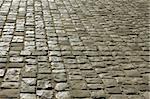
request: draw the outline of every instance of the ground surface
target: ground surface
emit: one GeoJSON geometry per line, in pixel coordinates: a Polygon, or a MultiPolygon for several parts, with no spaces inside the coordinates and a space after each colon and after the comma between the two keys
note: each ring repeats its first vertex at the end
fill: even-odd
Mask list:
{"type": "Polygon", "coordinates": [[[150,76],[149,61],[149,40],[150,35],[148,30],[149,20],[149,10],[148,6],[149,2],[145,0],[0,0],[0,99],[75,99],[149,99],[148,94],[150,94],[149,89],[149,80],[150,76]]]}

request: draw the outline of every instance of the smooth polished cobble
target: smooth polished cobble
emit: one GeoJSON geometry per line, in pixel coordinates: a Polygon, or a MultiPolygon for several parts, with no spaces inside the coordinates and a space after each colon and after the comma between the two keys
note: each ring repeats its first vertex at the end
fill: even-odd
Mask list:
{"type": "Polygon", "coordinates": [[[150,63],[149,44],[149,15],[150,5],[148,0],[0,0],[0,99],[150,99],[150,88],[149,84],[150,78],[149,61],[150,63]]]}

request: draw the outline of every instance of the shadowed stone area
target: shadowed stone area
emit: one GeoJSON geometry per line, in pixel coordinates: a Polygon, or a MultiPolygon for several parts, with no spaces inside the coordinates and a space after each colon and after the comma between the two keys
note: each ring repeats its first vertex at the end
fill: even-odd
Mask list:
{"type": "Polygon", "coordinates": [[[0,0],[0,99],[150,99],[150,57],[149,49],[150,39],[149,23],[150,18],[149,14],[150,10],[150,0],[0,0]]]}

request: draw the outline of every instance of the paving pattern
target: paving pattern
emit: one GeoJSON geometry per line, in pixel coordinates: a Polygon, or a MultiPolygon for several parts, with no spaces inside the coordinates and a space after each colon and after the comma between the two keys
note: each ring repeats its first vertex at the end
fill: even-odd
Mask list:
{"type": "Polygon", "coordinates": [[[149,59],[150,55],[149,50],[150,43],[149,24],[149,4],[149,0],[0,0],[0,99],[150,99],[150,80],[150,70],[149,59]]]}

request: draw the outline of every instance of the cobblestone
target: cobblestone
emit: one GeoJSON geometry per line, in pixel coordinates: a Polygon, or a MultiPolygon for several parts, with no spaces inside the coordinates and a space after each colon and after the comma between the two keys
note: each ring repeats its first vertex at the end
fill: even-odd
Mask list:
{"type": "Polygon", "coordinates": [[[149,64],[150,60],[149,47],[149,15],[150,5],[148,0],[0,0],[0,99],[150,99],[150,89],[149,85],[150,75],[149,64]]]}

